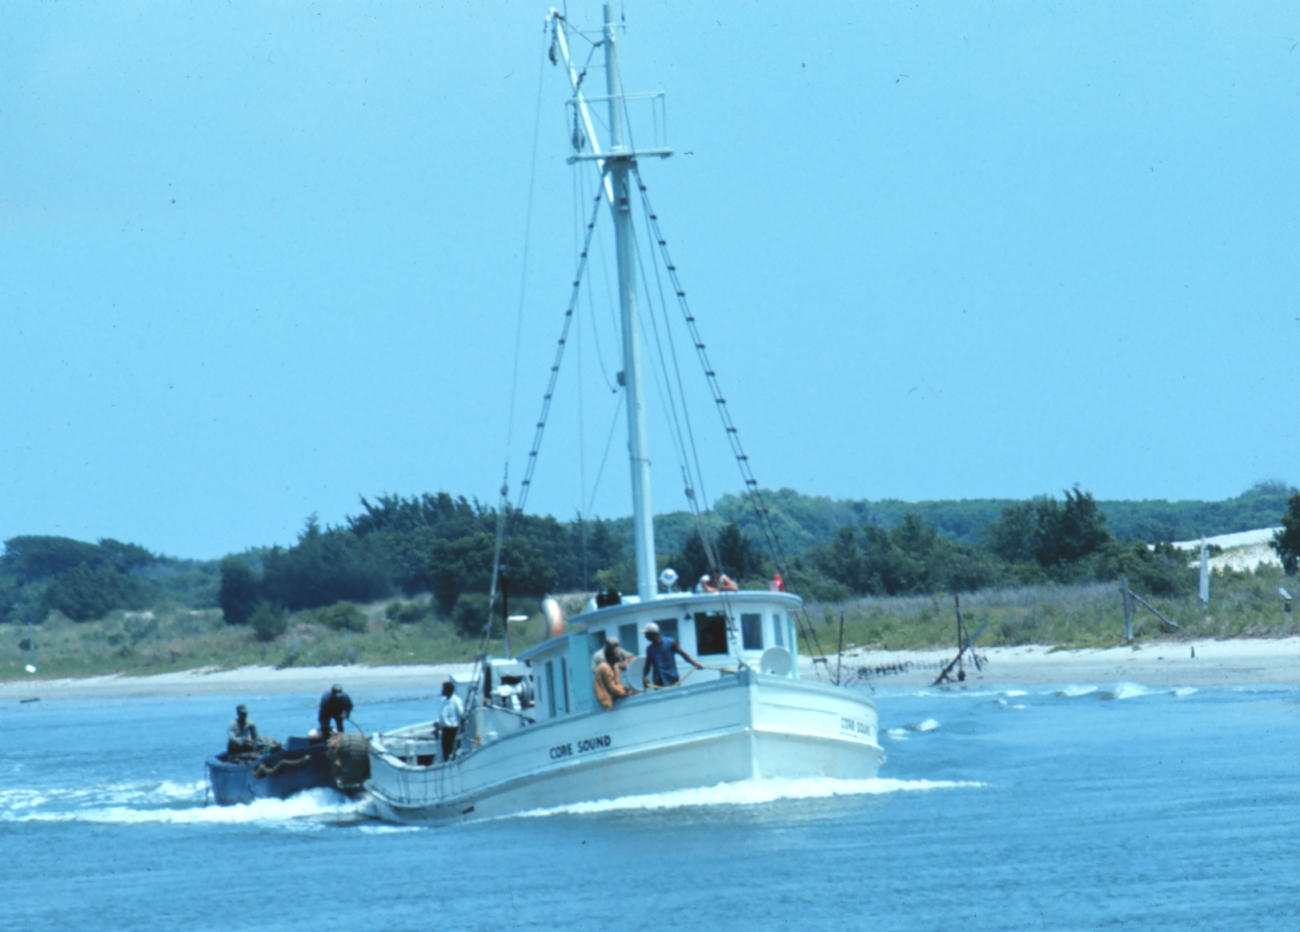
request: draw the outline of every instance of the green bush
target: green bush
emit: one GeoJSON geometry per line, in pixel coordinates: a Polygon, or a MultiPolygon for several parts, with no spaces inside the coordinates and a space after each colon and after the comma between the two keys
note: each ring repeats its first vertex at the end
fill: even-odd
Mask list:
{"type": "Polygon", "coordinates": [[[58,575],[50,581],[44,593],[44,606],[46,610],[56,610],[76,621],[87,621],[101,617],[114,609],[141,609],[145,603],[145,588],[139,580],[113,569],[92,569],[84,562],[76,567],[58,575]]]}
{"type": "MultiPolygon", "coordinates": [[[[479,593],[467,593],[459,596],[452,611],[452,621],[457,631],[464,636],[473,638],[481,636],[488,617],[491,602],[487,595],[479,593]]],[[[500,624],[494,619],[493,636],[498,636],[500,624]]]]}
{"type": "Polygon", "coordinates": [[[259,603],[255,611],[251,614],[250,622],[258,640],[265,642],[273,641],[285,633],[288,621],[286,612],[280,607],[264,601],[259,603]]]}
{"type": "Polygon", "coordinates": [[[294,611],[332,605],[342,600],[370,601],[391,595],[392,587],[379,552],[367,542],[342,529],[321,529],[312,516],[295,547],[287,549],[275,548],[264,555],[263,587],[266,597],[294,611]]]}
{"type": "Polygon", "coordinates": [[[433,606],[427,602],[403,602],[398,599],[389,603],[385,611],[385,615],[388,620],[403,624],[415,624],[423,621],[433,614],[433,606]]]}
{"type": "Polygon", "coordinates": [[[367,628],[367,617],[352,602],[342,601],[330,606],[302,613],[304,617],[308,617],[312,621],[334,630],[343,631],[364,632],[367,628]]]}
{"type": "Polygon", "coordinates": [[[261,582],[248,564],[243,560],[234,556],[226,556],[220,563],[220,573],[221,581],[218,599],[226,624],[243,624],[248,622],[258,607],[261,588],[261,582]]]}

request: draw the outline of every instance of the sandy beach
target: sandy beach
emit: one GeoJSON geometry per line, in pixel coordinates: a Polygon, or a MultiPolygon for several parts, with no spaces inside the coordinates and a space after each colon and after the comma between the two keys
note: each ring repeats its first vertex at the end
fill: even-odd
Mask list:
{"type": "Polygon", "coordinates": [[[231,669],[202,669],[146,676],[101,676],[80,678],[16,680],[0,683],[0,702],[31,699],[80,698],[166,697],[196,695],[236,695],[244,693],[319,693],[338,682],[350,691],[409,688],[435,690],[448,675],[468,675],[472,664],[446,664],[368,667],[357,665],[277,669],[270,666],[250,666],[231,669]]]}
{"type": "MultiPolygon", "coordinates": [[[[1060,651],[1041,645],[988,648],[979,655],[988,661],[981,672],[967,661],[965,685],[1052,685],[1130,682],[1153,686],[1234,686],[1300,683],[1300,637],[1277,639],[1208,640],[1144,643],[1138,646],[1060,651]]],[[[152,697],[318,692],[339,681],[352,691],[379,689],[435,689],[448,675],[468,675],[471,664],[444,665],[303,667],[279,670],[265,665],[224,670],[206,669],[146,676],[105,676],[74,679],[28,679],[0,683],[0,703],[34,699],[152,697]]],[[[911,686],[932,684],[943,664],[952,658],[952,651],[853,651],[843,656],[843,678],[862,682],[858,670],[873,671],[867,680],[877,686],[911,686]],[[903,672],[875,673],[879,669],[900,667],[903,672]]],[[[812,663],[803,659],[803,675],[816,676],[812,663]]]]}
{"type": "MultiPolygon", "coordinates": [[[[1291,638],[1145,642],[1139,645],[1098,649],[1060,650],[1038,645],[981,649],[980,659],[988,658],[981,672],[967,660],[965,684],[1000,685],[1054,685],[1129,682],[1152,686],[1233,686],[1275,684],[1300,684],[1300,637],[1291,638]]],[[[912,669],[898,673],[870,676],[873,685],[919,685],[933,683],[943,665],[953,658],[952,649],[935,651],[855,651],[844,654],[844,670],[887,668],[892,665],[912,665],[912,669]]]]}

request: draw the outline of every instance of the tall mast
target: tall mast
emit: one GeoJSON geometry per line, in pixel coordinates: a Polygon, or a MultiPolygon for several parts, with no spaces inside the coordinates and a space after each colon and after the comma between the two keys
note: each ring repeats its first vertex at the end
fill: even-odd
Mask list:
{"type": "Polygon", "coordinates": [[[626,139],[625,114],[613,4],[604,5],[604,39],[609,110],[610,144],[605,166],[613,187],[612,213],[615,230],[623,352],[623,380],[626,397],[629,431],[629,448],[633,496],[635,549],[638,593],[641,601],[649,601],[657,595],[657,577],[641,355],[639,318],[636,304],[635,247],[629,186],[629,171],[634,158],[626,139]]]}

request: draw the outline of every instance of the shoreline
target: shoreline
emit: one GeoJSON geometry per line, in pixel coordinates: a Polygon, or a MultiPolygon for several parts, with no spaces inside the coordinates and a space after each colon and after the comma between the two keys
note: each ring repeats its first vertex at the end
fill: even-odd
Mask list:
{"type": "MultiPolygon", "coordinates": [[[[1026,686],[1100,684],[1128,682],[1157,687],[1210,687],[1215,686],[1300,685],[1300,636],[1271,639],[1253,638],[1151,642],[1106,648],[1060,649],[1045,645],[993,647],[977,651],[987,661],[981,673],[967,658],[964,684],[1026,686]]],[[[848,671],[910,664],[914,667],[899,673],[872,676],[857,680],[877,687],[932,685],[942,667],[955,656],[952,648],[944,650],[914,651],[854,651],[844,653],[845,682],[850,682],[848,671]]],[[[833,669],[836,658],[832,656],[829,662],[833,669]]]]}
{"type": "MultiPolygon", "coordinates": [[[[1300,685],[1300,636],[1287,638],[1174,641],[1105,648],[1059,649],[1044,645],[987,648],[978,653],[988,661],[980,672],[968,660],[964,685],[1035,686],[1131,682],[1149,686],[1208,686],[1300,685]]],[[[314,694],[339,681],[350,691],[407,688],[433,689],[450,675],[467,675],[474,665],[468,663],[368,667],[356,665],[278,669],[270,666],[250,666],[231,669],[208,668],[151,675],[112,675],[77,678],[0,681],[0,703],[63,698],[135,698],[301,692],[314,694]]],[[[851,650],[842,656],[845,683],[867,683],[874,687],[931,685],[954,652],[950,649],[917,651],[851,650]],[[874,673],[869,671],[900,667],[902,672],[874,673]]],[[[804,656],[799,662],[804,677],[815,677],[814,664],[804,656]]],[[[828,665],[834,670],[838,659],[832,655],[828,665]]]]}

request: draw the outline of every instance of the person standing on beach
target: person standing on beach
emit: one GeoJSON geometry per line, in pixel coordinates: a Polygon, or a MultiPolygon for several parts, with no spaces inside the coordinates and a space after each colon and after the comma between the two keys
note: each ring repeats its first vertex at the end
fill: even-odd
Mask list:
{"type": "Polygon", "coordinates": [[[454,683],[449,679],[442,686],[443,699],[438,721],[440,729],[441,745],[444,761],[450,760],[454,754],[456,738],[464,711],[463,701],[455,693],[454,683]]]}

